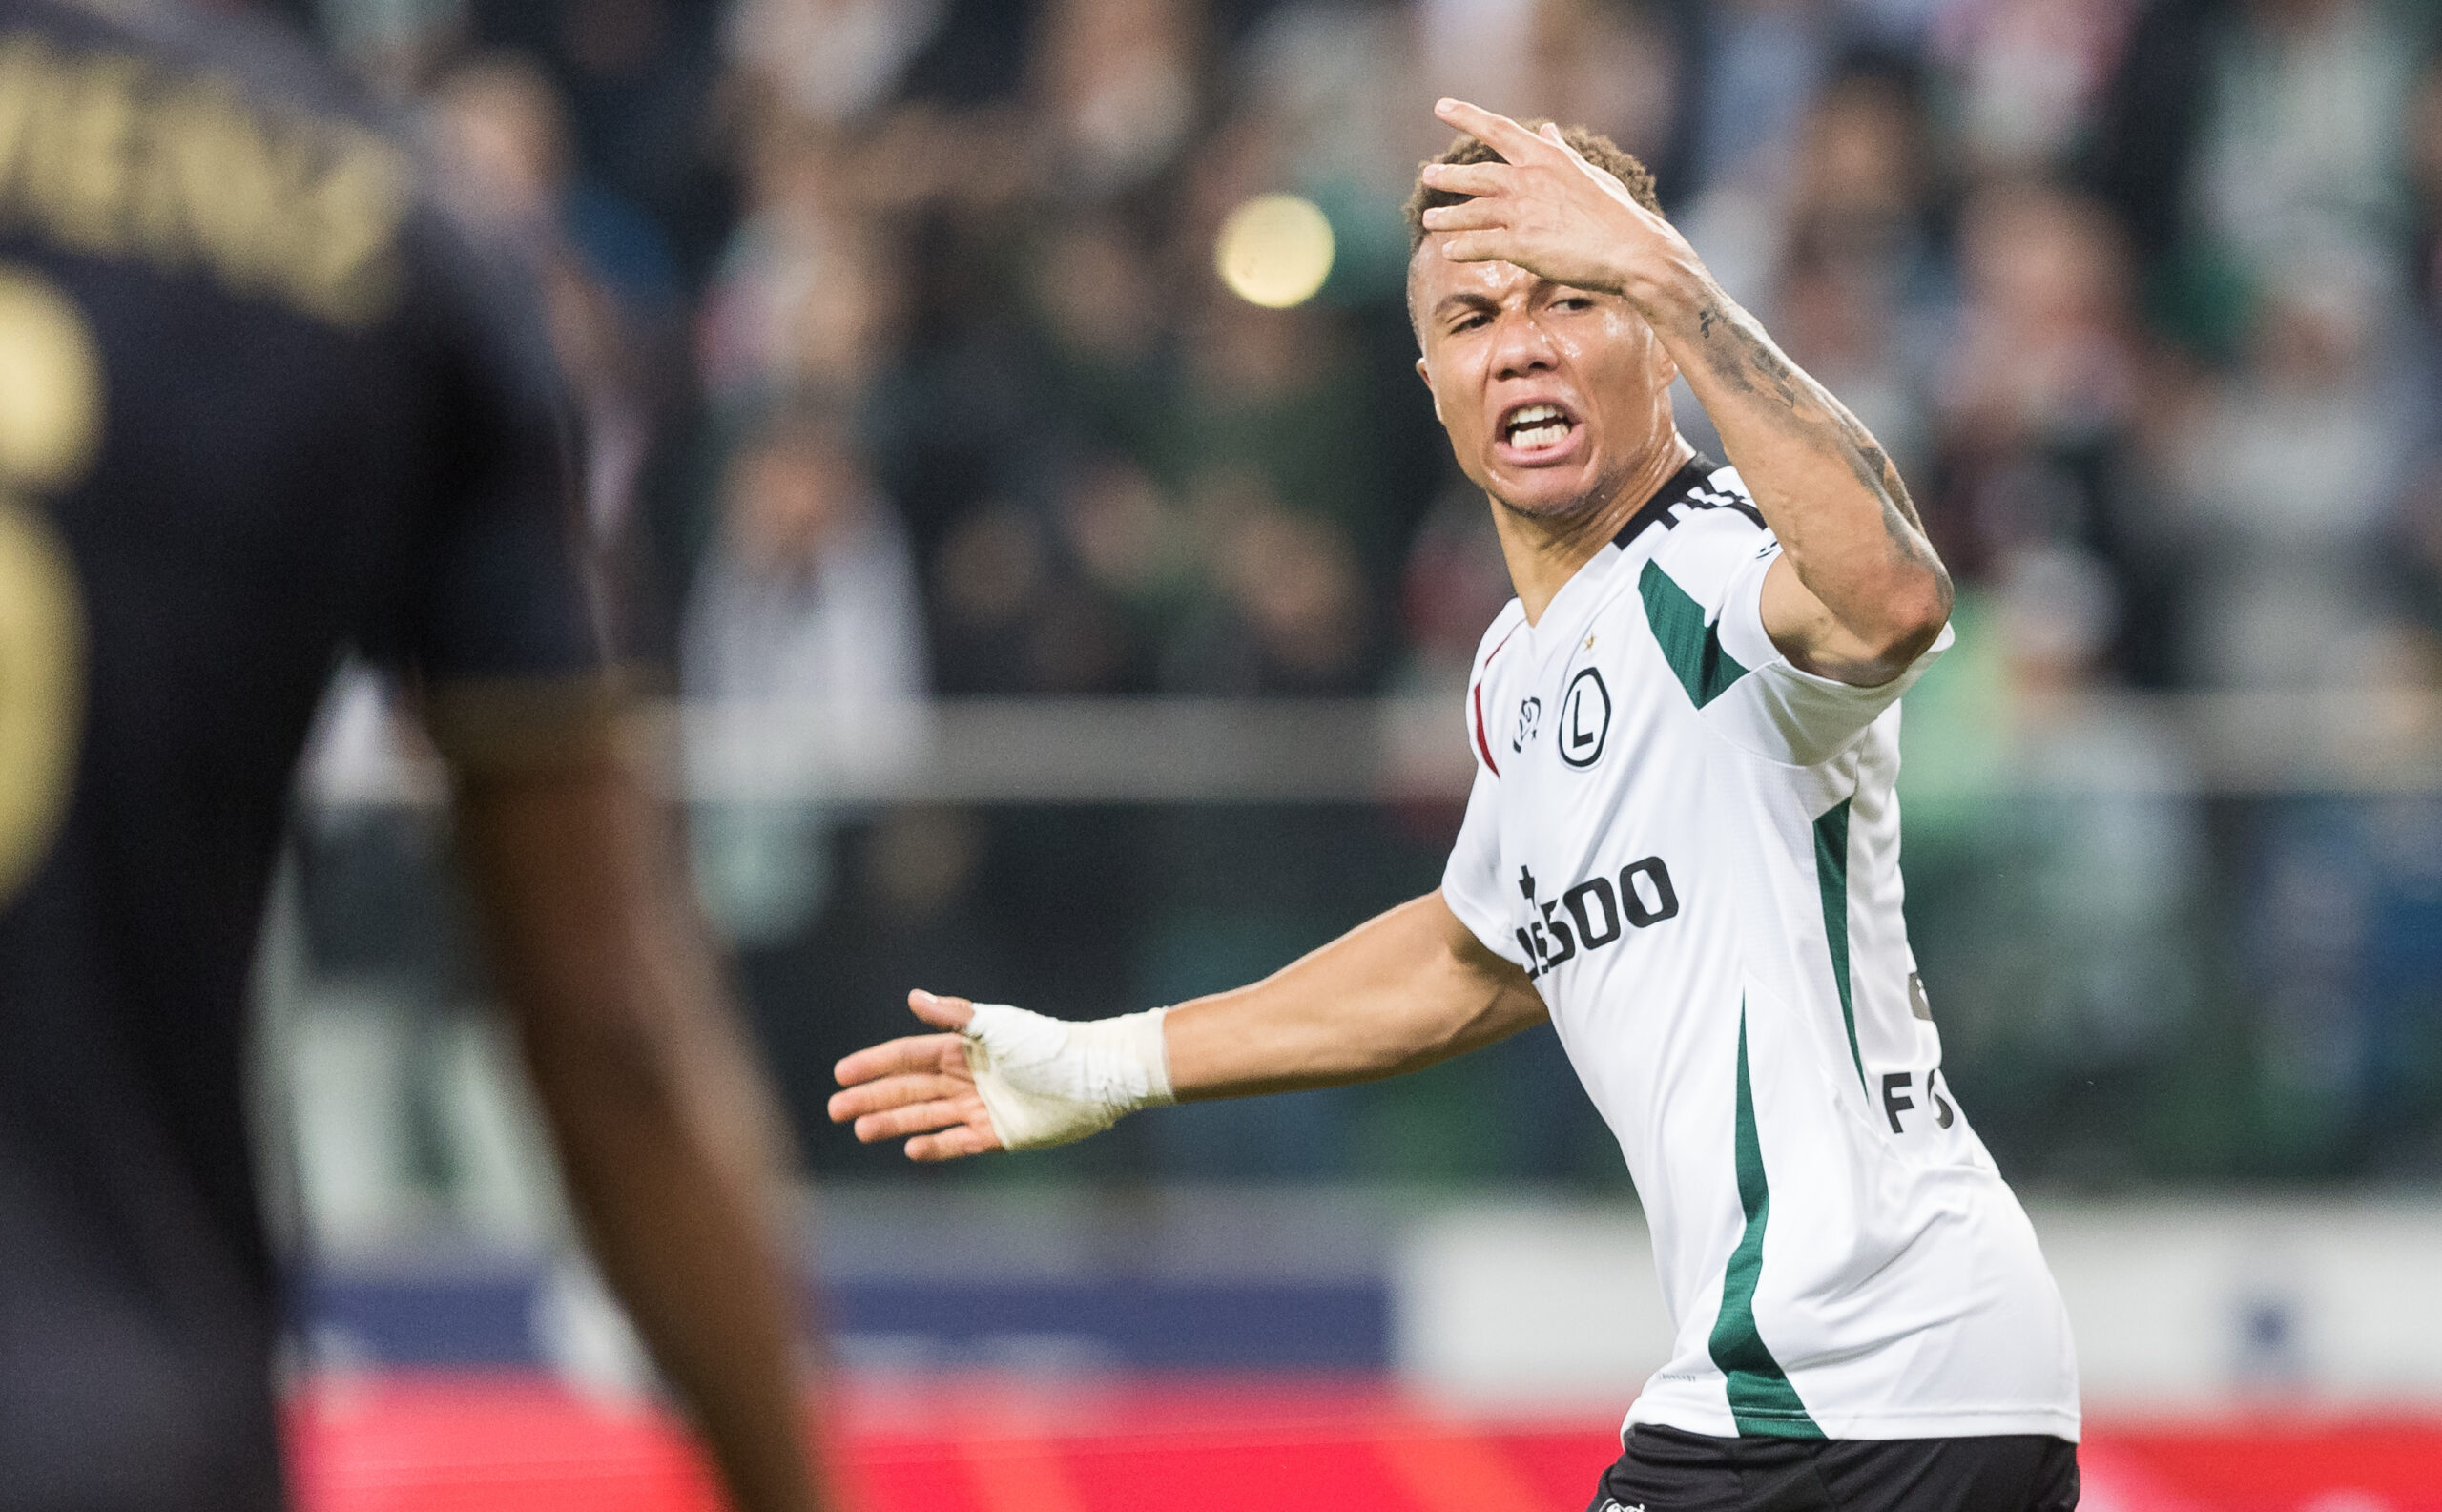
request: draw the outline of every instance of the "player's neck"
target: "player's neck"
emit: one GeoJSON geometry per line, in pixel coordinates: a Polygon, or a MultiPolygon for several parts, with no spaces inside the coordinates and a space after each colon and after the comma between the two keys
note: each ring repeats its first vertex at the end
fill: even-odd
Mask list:
{"type": "Polygon", "coordinates": [[[1641,460],[1633,471],[1601,504],[1553,518],[1536,518],[1494,503],[1494,517],[1512,581],[1530,626],[1536,624],[1563,586],[1623,530],[1631,517],[1694,455],[1692,446],[1673,429],[1641,460]]]}

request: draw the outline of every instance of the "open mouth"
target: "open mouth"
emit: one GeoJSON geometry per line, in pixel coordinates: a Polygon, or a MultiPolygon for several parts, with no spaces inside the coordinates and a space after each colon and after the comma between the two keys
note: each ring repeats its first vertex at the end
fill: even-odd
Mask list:
{"type": "Polygon", "coordinates": [[[1524,404],[1511,410],[1501,418],[1500,429],[1500,437],[1508,446],[1521,452],[1533,453],[1550,450],[1566,442],[1578,426],[1577,419],[1558,404],[1539,402],[1524,404]]]}

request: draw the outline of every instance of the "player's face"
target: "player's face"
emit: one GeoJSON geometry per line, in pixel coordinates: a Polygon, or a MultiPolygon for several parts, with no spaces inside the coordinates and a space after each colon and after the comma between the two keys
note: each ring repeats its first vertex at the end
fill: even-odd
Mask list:
{"type": "Polygon", "coordinates": [[[1418,363],[1463,471],[1500,504],[1522,514],[1556,519],[1603,505],[1632,478],[1654,445],[1667,444],[1673,432],[1667,390],[1677,369],[1643,318],[1622,298],[1547,282],[1507,262],[1457,263],[1445,259],[1431,238],[1411,262],[1409,293],[1424,353],[1418,363]]]}

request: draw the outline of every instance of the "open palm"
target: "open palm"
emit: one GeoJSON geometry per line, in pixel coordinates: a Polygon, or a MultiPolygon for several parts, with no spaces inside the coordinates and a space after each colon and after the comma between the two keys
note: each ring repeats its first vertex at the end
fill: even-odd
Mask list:
{"type": "Polygon", "coordinates": [[[834,1123],[852,1123],[858,1139],[870,1144],[904,1136],[906,1155],[918,1161],[946,1161],[1003,1149],[966,1057],[966,1040],[959,1033],[974,1015],[971,1001],[917,990],[909,993],[909,1006],[919,1019],[947,1032],[903,1037],[856,1052],[838,1063],[834,1075],[844,1089],[831,1097],[827,1110],[834,1123]]]}

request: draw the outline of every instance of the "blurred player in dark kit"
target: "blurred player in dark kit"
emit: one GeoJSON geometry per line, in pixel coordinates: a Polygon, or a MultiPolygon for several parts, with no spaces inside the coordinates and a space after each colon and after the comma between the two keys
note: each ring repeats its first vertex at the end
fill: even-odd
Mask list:
{"type": "Polygon", "coordinates": [[[244,982],[278,844],[291,770],[335,657],[356,647],[415,687],[453,775],[460,831],[502,986],[592,1250],[704,1435],[738,1505],[779,1512],[820,1506],[795,1371],[776,1125],[677,878],[670,835],[622,728],[607,638],[586,574],[557,387],[531,294],[477,266],[431,209],[410,159],[362,118],[332,75],[273,33],[165,7],[0,0],[0,1508],[269,1509],[283,1502],[273,1381],[279,1276],[259,1218],[243,1107],[244,982]]]}

